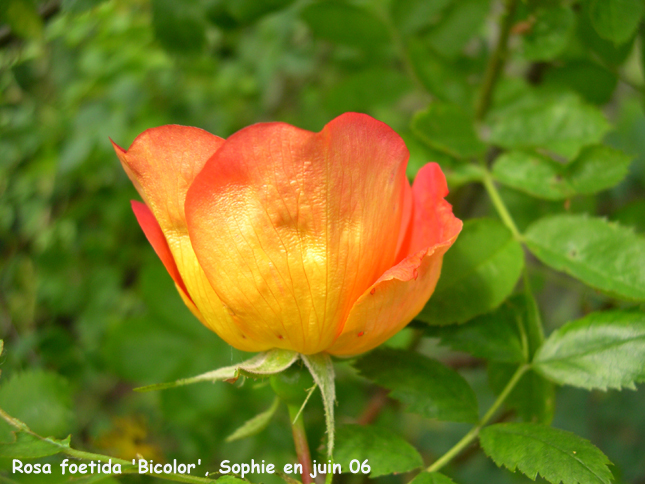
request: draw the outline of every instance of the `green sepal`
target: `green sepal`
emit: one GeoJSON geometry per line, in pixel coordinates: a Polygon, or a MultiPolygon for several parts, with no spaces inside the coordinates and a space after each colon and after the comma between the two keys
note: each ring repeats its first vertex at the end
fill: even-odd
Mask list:
{"type": "Polygon", "coordinates": [[[303,361],[309,370],[315,382],[320,389],[323,401],[328,439],[327,450],[328,455],[331,459],[333,453],[335,429],[334,418],[334,407],[336,399],[335,392],[335,375],[332,361],[330,355],[323,353],[312,355],[300,355],[303,361]]]}
{"type": "Polygon", "coordinates": [[[233,382],[237,380],[241,375],[256,378],[261,376],[270,375],[283,371],[291,366],[299,357],[298,353],[292,351],[279,349],[273,349],[266,352],[260,353],[248,360],[239,364],[225,367],[193,377],[177,380],[173,382],[169,382],[156,384],[135,388],[135,391],[144,392],[166,389],[206,381],[226,381],[233,382]]]}
{"type": "Polygon", "coordinates": [[[279,406],[280,400],[277,396],[273,402],[270,408],[247,421],[243,425],[239,427],[225,439],[226,442],[230,442],[250,437],[259,433],[267,427],[279,406]]]}

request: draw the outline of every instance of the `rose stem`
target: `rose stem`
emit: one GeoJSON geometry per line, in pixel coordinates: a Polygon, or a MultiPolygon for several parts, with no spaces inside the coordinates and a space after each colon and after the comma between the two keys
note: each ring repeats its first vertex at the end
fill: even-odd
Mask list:
{"type": "Polygon", "coordinates": [[[303,484],[310,484],[314,481],[311,477],[312,470],[311,457],[304,425],[302,412],[299,416],[298,413],[300,409],[298,405],[288,405],[289,414],[293,435],[296,452],[300,463],[302,465],[303,471],[301,476],[303,484]],[[298,415],[297,419],[294,418],[298,415]]]}

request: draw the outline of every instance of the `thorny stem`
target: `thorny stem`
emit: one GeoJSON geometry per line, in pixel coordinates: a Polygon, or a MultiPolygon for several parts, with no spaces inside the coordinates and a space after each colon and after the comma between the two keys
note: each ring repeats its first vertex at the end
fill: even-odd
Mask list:
{"type": "Polygon", "coordinates": [[[509,381],[494,403],[482,418],[478,424],[472,429],[458,442],[453,447],[426,469],[427,472],[434,472],[438,471],[451,461],[455,457],[477,437],[482,429],[494,415],[531,365],[525,364],[518,368],[509,381]]]}
{"type": "Polygon", "coordinates": [[[497,45],[491,57],[487,66],[480,96],[478,100],[475,112],[475,119],[479,121],[484,118],[490,106],[495,86],[506,61],[508,50],[508,41],[517,4],[517,0],[506,0],[500,26],[500,33],[497,45]]]}
{"type": "Polygon", "coordinates": [[[310,453],[302,415],[299,415],[299,405],[288,405],[289,415],[291,423],[295,447],[299,462],[302,465],[303,471],[301,475],[303,484],[309,484],[313,483],[312,475],[312,466],[310,453]]]}

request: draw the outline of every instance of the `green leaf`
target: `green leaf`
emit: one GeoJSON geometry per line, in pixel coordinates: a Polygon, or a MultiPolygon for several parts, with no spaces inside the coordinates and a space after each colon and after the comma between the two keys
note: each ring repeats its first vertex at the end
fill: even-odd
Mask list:
{"type": "Polygon", "coordinates": [[[566,165],[558,162],[546,156],[533,152],[515,151],[504,154],[498,158],[493,167],[493,174],[499,182],[537,197],[552,200],[566,199],[578,194],[592,194],[610,188],[620,182],[626,175],[632,158],[624,153],[604,145],[597,145],[583,149],[576,159],[566,165]]]}
{"type": "Polygon", "coordinates": [[[443,474],[436,472],[429,473],[427,472],[422,472],[416,476],[409,484],[454,484],[454,481],[443,474]]]}
{"type": "Polygon", "coordinates": [[[534,362],[536,370],[555,382],[588,389],[627,388],[635,389],[635,383],[645,381],[645,314],[638,312],[608,311],[592,313],[581,319],[568,323],[551,334],[537,353],[534,362]]]}
{"type": "Polygon", "coordinates": [[[466,381],[455,371],[434,360],[417,353],[386,348],[371,352],[355,361],[354,365],[362,375],[391,390],[390,396],[404,403],[407,411],[431,418],[447,421],[476,423],[478,419],[478,408],[475,394],[466,381]]]}
{"type": "Polygon", "coordinates": [[[15,374],[0,385],[0,408],[17,419],[24,422],[39,434],[49,436],[60,436],[66,434],[69,430],[72,415],[71,408],[71,393],[68,383],[64,378],[57,374],[40,370],[28,370],[15,374]]]}
{"type": "Polygon", "coordinates": [[[273,402],[270,408],[254,417],[246,422],[225,439],[226,442],[229,442],[253,436],[261,432],[267,427],[279,406],[280,400],[277,396],[273,402]]]}
{"type": "Polygon", "coordinates": [[[344,473],[349,472],[349,463],[356,458],[361,463],[367,459],[371,468],[370,477],[373,478],[394,473],[404,473],[423,466],[423,460],[419,454],[406,440],[389,430],[372,426],[345,425],[338,428],[338,443],[334,458],[335,462],[340,464],[344,473]]]}
{"type": "Polygon", "coordinates": [[[38,13],[35,3],[29,0],[4,0],[0,5],[0,23],[5,23],[9,25],[14,33],[25,38],[30,38],[39,37],[42,32],[42,20],[38,13]]]}
{"type": "Polygon", "coordinates": [[[274,374],[284,370],[291,366],[298,358],[298,354],[292,351],[279,349],[273,349],[266,352],[260,353],[248,360],[239,364],[225,367],[193,377],[177,380],[173,382],[160,383],[137,388],[134,391],[143,392],[162,390],[205,381],[215,382],[216,381],[234,381],[241,375],[255,377],[274,374]]]}
{"type": "Polygon", "coordinates": [[[456,104],[463,109],[472,109],[473,97],[473,90],[467,80],[467,74],[460,67],[438,55],[434,50],[430,49],[419,39],[413,38],[407,40],[406,46],[412,67],[419,80],[428,91],[440,101],[456,104]]]}
{"type": "Polygon", "coordinates": [[[327,454],[331,459],[334,449],[335,433],[334,407],[336,402],[335,385],[335,376],[333,363],[329,355],[325,353],[321,353],[313,355],[300,355],[303,361],[310,372],[321,393],[325,413],[326,429],[328,438],[327,449],[327,454]]]}
{"type": "Polygon", "coordinates": [[[309,26],[315,36],[336,43],[371,50],[378,46],[382,46],[388,43],[390,39],[387,27],[367,9],[338,0],[325,0],[312,3],[305,7],[301,13],[302,17],[309,26]]]}
{"type": "Polygon", "coordinates": [[[530,30],[523,38],[523,54],[526,59],[532,61],[547,61],[552,60],[561,54],[566,47],[570,40],[574,31],[575,23],[575,15],[569,6],[556,6],[538,10],[535,16],[535,20],[530,30]]]}
{"type": "Polygon", "coordinates": [[[64,440],[48,439],[40,439],[29,433],[24,431],[17,431],[15,434],[15,442],[0,444],[0,457],[9,458],[38,458],[57,454],[64,451],[65,448],[69,448],[70,436],[64,440]]]}
{"type": "Polygon", "coordinates": [[[534,480],[539,474],[553,484],[609,484],[613,477],[607,466],[611,463],[605,455],[588,441],[572,433],[543,425],[527,423],[507,423],[493,425],[483,428],[480,434],[480,443],[486,454],[499,466],[504,466],[514,472],[518,470],[534,480]]]}
{"type": "Polygon", "coordinates": [[[645,5],[642,0],[592,0],[589,7],[589,13],[592,24],[599,35],[603,38],[619,44],[627,41],[633,36],[643,15],[645,5]]]}
{"type": "Polygon", "coordinates": [[[441,338],[441,344],[450,346],[454,350],[467,352],[476,357],[500,362],[515,363],[525,362],[527,358],[523,344],[520,326],[522,324],[524,295],[519,295],[510,298],[493,312],[478,316],[463,325],[456,325],[427,328],[426,333],[441,338]]]}
{"type": "MultiPolygon", "coordinates": [[[[546,424],[550,424],[553,419],[555,410],[555,387],[550,381],[533,371],[527,371],[504,401],[506,408],[514,409],[523,421],[546,424]]],[[[491,361],[487,367],[490,386],[497,396],[501,393],[518,368],[518,364],[513,364],[491,361]]]]}
{"type": "Polygon", "coordinates": [[[602,105],[609,102],[617,85],[618,79],[617,75],[599,64],[588,60],[578,60],[568,62],[561,66],[555,66],[551,67],[545,72],[543,81],[545,86],[552,86],[556,89],[562,90],[566,89],[573,90],[579,94],[588,102],[598,105],[602,105]],[[588,82],[592,78],[595,82],[588,82]]]}
{"type": "Polygon", "coordinates": [[[454,0],[435,0],[431,2],[424,0],[407,0],[405,1],[397,1],[390,4],[392,18],[399,31],[405,34],[413,34],[431,23],[433,23],[447,6],[454,2],[454,0]]]}
{"type": "Polygon", "coordinates": [[[497,307],[511,294],[521,273],[524,263],[524,256],[522,248],[509,231],[501,222],[491,219],[474,219],[466,222],[458,239],[444,257],[442,275],[431,298],[417,318],[431,325],[440,325],[464,322],[478,315],[483,314],[497,307]]]}
{"type": "Polygon", "coordinates": [[[585,145],[598,144],[610,127],[600,109],[584,103],[577,96],[569,93],[549,94],[535,94],[526,96],[507,108],[492,113],[488,120],[491,125],[490,141],[504,148],[511,149],[541,148],[555,153],[569,159],[574,158],[585,145]]]}
{"type": "Polygon", "coordinates": [[[486,149],[486,145],[478,139],[474,129],[474,120],[470,117],[457,106],[434,101],[427,109],[416,113],[411,124],[411,128],[416,135],[430,146],[458,158],[472,158],[483,154],[486,149]]]}
{"type": "MultiPolygon", "coordinates": [[[[461,0],[453,3],[436,26],[430,29],[429,33],[424,36],[432,47],[439,53],[452,60],[462,52],[468,41],[481,32],[482,25],[490,11],[490,0],[461,0]]],[[[425,2],[431,4],[437,2],[425,2]]]]}
{"type": "Polygon", "coordinates": [[[589,285],[614,296],[628,299],[641,300],[645,299],[645,239],[637,235],[630,229],[602,219],[576,215],[563,214],[544,217],[530,226],[525,234],[526,245],[541,261],[554,269],[563,271],[589,285]]]}
{"type": "Polygon", "coordinates": [[[620,182],[627,174],[629,165],[633,157],[606,145],[595,145],[583,149],[577,158],[567,166],[566,175],[569,179],[574,192],[581,194],[592,194],[612,187],[620,182]]]}
{"type": "Polygon", "coordinates": [[[200,52],[206,43],[205,22],[205,12],[199,0],[186,0],[179,2],[172,0],[152,0],[152,18],[155,35],[165,49],[171,52],[179,54],[200,52]]]}
{"type": "Polygon", "coordinates": [[[577,17],[578,23],[577,33],[584,46],[589,48],[596,55],[602,60],[602,62],[610,67],[617,67],[625,61],[633,49],[635,35],[628,41],[620,44],[607,40],[599,36],[591,21],[591,15],[590,11],[591,3],[589,0],[578,4],[580,8],[580,12],[577,17]]]}

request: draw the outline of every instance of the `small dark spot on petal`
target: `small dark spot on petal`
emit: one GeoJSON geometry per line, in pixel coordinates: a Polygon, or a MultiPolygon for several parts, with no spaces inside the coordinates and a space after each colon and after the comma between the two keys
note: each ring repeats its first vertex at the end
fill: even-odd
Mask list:
{"type": "Polygon", "coordinates": [[[374,287],[370,290],[370,294],[372,295],[376,294],[375,293],[376,288],[374,287]]]}
{"type": "Polygon", "coordinates": [[[278,337],[281,341],[283,338],[283,336],[282,335],[278,335],[278,337]]]}
{"type": "Polygon", "coordinates": [[[243,339],[246,339],[246,336],[243,334],[241,335],[243,339]]]}
{"type": "Polygon", "coordinates": [[[360,337],[364,335],[364,332],[362,331],[360,332],[359,332],[357,336],[360,337]]]}

